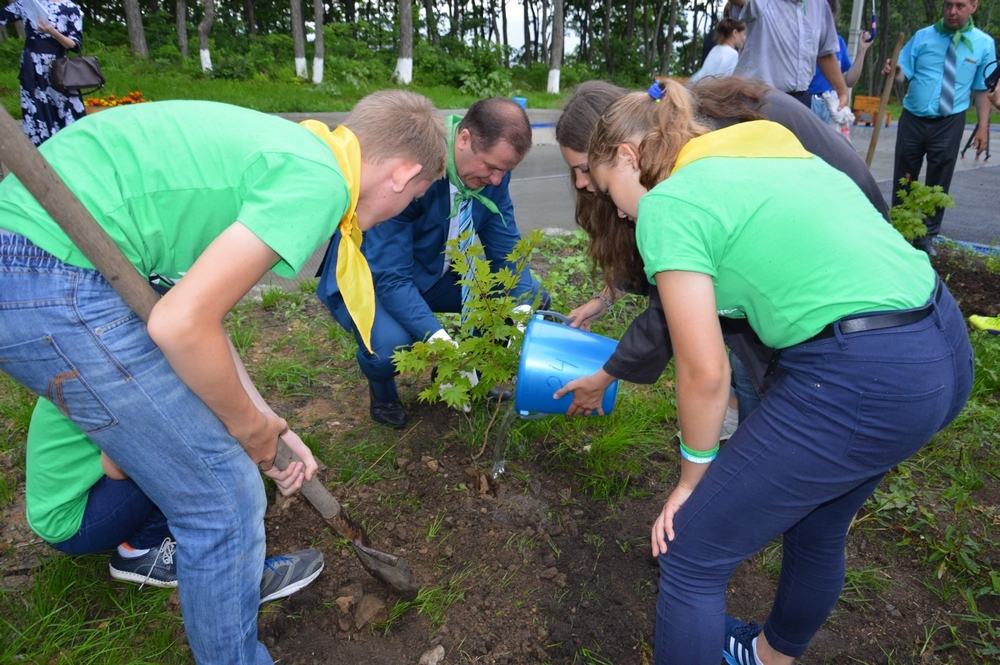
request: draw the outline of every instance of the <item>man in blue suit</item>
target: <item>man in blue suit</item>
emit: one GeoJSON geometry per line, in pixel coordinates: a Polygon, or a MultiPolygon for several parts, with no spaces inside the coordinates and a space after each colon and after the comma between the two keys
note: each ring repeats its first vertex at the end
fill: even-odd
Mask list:
{"type": "MultiPolygon", "coordinates": [[[[432,337],[448,337],[434,313],[461,311],[461,275],[452,270],[444,255],[446,242],[459,236],[459,211],[462,201],[471,200],[472,225],[494,270],[514,266],[505,260],[520,237],[509,192],[510,173],[531,149],[531,126],[525,111],[510,99],[490,98],[475,103],[464,117],[450,116],[445,120],[449,133],[449,166],[445,177],[433,183],[424,196],[415,200],[399,215],[366,232],[362,249],[372,271],[376,302],[374,322],[371,333],[371,353],[366,349],[341,297],[335,274],[339,239],[335,236],[323,266],[318,295],[344,329],[352,331],[358,341],[357,361],[369,382],[371,419],[398,429],[405,426],[407,417],[395,385],[396,370],[390,358],[397,347],[432,337]]],[[[512,294],[529,303],[539,294],[548,299],[537,280],[525,268],[512,294]]]]}

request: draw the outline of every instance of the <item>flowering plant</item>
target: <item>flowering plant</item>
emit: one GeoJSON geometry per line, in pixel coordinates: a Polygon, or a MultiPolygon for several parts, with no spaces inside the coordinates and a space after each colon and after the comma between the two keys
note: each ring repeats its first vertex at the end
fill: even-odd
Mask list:
{"type": "Polygon", "coordinates": [[[89,98],[85,100],[85,105],[92,107],[105,107],[105,108],[146,102],[142,92],[138,91],[134,91],[120,98],[112,94],[101,98],[89,98]]]}

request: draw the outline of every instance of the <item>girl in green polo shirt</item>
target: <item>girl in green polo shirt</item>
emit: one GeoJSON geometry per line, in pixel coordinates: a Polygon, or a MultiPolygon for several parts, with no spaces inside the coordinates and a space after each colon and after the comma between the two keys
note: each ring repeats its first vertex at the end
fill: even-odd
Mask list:
{"type": "Polygon", "coordinates": [[[621,216],[636,219],[636,237],[648,280],[660,293],[675,354],[681,476],[652,527],[652,551],[661,564],[655,657],[657,664],[717,664],[720,656],[740,665],[786,665],[802,654],[838,600],[845,572],[844,550],[849,522],[888,470],[917,451],[958,414],[972,389],[972,354],[961,313],[922,253],[908,245],[885,221],[852,180],[806,151],[787,129],[767,121],[752,121],[712,132],[696,118],[689,91],[668,80],[613,103],[602,116],[589,145],[588,160],[595,187],[612,198],[621,216]],[[718,317],[745,318],[764,343],[778,350],[774,361],[785,373],[720,452],[718,442],[729,393],[729,372],[718,317]],[[726,586],[736,566],[778,536],[783,536],[783,569],[772,611],[763,628],[724,615],[726,586]]]}

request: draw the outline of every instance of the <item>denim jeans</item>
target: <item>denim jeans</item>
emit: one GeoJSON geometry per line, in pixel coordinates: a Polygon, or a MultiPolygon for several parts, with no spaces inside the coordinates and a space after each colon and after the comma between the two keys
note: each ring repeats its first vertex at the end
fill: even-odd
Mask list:
{"type": "Polygon", "coordinates": [[[845,335],[802,344],[783,350],[779,365],[785,372],[762,403],[737,430],[674,518],[675,537],[659,560],[660,570],[655,649],[656,665],[718,665],[723,644],[727,584],[737,565],[783,534],[783,561],[775,601],[763,629],[770,645],[785,655],[800,657],[837,602],[844,581],[846,536],[851,521],[887,471],[913,454],[958,415],[972,390],[973,359],[964,319],[946,288],[930,316],[910,325],[845,335]]]}
{"type": "Polygon", "coordinates": [[[738,423],[742,423],[748,418],[750,414],[760,406],[762,400],[757,394],[745,365],[736,354],[731,352],[729,356],[731,371],[731,383],[738,401],[738,423]]]}
{"type": "Polygon", "coordinates": [[[219,420],[179,378],[147,334],[146,327],[96,271],[69,266],[17,235],[0,234],[0,370],[58,406],[124,471],[163,512],[178,543],[176,559],[181,608],[187,636],[197,662],[218,665],[265,665],[273,662],[265,647],[257,640],[257,617],[265,550],[263,516],[266,503],[260,472],[219,420]]]}
{"type": "Polygon", "coordinates": [[[147,497],[133,479],[115,480],[105,476],[91,487],[80,528],[71,538],[50,545],[56,549],[67,554],[78,555],[94,554],[112,549],[125,542],[135,549],[150,549],[159,547],[165,538],[170,535],[166,518],[156,505],[147,497]]]}

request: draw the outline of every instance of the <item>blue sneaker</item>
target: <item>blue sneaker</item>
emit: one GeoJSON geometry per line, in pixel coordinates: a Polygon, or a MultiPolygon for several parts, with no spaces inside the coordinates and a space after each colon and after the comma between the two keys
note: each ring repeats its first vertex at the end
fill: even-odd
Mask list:
{"type": "Polygon", "coordinates": [[[725,621],[725,639],[723,657],[729,665],[757,665],[757,660],[754,654],[753,641],[761,632],[763,628],[753,621],[748,625],[726,614],[725,621]]]}
{"type": "Polygon", "coordinates": [[[315,549],[307,549],[287,555],[270,558],[265,560],[265,566],[261,584],[261,604],[288,596],[303,588],[315,580],[323,570],[324,564],[323,554],[315,549]]]}
{"type": "Polygon", "coordinates": [[[110,575],[113,579],[164,588],[172,588],[177,587],[176,565],[175,560],[176,541],[167,536],[158,548],[151,549],[144,555],[132,558],[122,557],[116,550],[112,555],[109,565],[110,575]]]}

